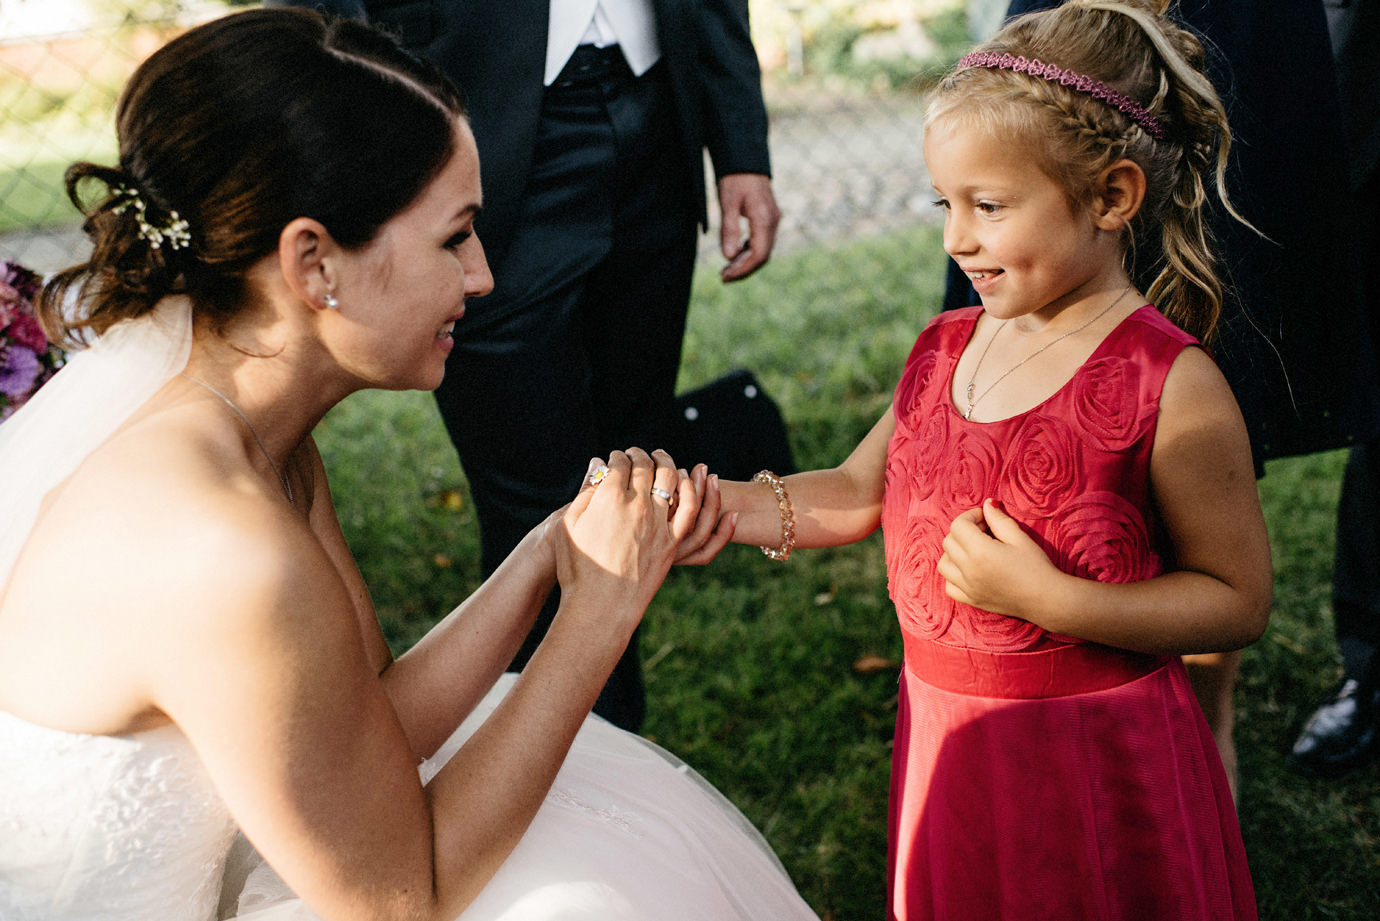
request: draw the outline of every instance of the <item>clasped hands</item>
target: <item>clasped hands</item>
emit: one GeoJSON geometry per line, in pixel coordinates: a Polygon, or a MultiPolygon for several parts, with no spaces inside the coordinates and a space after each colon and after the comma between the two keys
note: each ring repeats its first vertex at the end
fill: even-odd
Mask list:
{"type": "Polygon", "coordinates": [[[676,467],[670,455],[660,449],[649,453],[637,448],[613,452],[607,460],[593,459],[583,485],[571,503],[548,519],[547,528],[554,542],[557,578],[564,592],[590,591],[604,597],[609,604],[632,602],[639,609],[649,602],[673,563],[698,564],[709,561],[725,546],[732,535],[734,516],[719,517],[721,500],[716,477],[711,477],[703,464],[689,472],[676,467]],[[600,476],[590,476],[605,467],[600,476]]]}

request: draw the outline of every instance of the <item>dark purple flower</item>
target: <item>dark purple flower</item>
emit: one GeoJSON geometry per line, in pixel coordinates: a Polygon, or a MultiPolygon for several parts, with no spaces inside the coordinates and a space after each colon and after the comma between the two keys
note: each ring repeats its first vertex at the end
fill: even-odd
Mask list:
{"type": "Polygon", "coordinates": [[[41,278],[29,269],[8,260],[0,260],[0,422],[8,417],[64,364],[65,356],[61,349],[50,344],[34,313],[33,302],[41,286],[41,278]]]}
{"type": "Polygon", "coordinates": [[[20,344],[12,343],[0,347],[0,394],[12,398],[25,397],[34,387],[43,367],[38,355],[32,349],[20,344]]]}

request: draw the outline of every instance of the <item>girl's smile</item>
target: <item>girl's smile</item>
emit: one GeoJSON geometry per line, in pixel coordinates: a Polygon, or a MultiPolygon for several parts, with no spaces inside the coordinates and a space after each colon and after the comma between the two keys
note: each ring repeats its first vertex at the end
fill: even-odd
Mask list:
{"type": "Polygon", "coordinates": [[[923,144],[939,205],[945,209],[944,247],[972,283],[988,313],[1000,319],[1032,316],[1048,322],[1068,307],[1097,308],[1103,292],[1125,284],[1120,267],[1120,235],[1099,229],[1089,209],[1076,209],[1062,187],[1036,164],[1027,150],[955,117],[930,124],[923,144]]]}

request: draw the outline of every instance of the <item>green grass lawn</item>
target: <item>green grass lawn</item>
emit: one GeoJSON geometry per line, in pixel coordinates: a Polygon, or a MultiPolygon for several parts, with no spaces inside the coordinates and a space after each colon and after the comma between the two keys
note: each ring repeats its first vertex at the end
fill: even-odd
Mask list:
{"type": "MultiPolygon", "coordinates": [[[[771,841],[811,905],[836,921],[870,921],[884,916],[885,832],[888,772],[901,644],[886,591],[880,536],[850,547],[800,553],[782,566],[749,547],[730,546],[710,567],[674,571],[648,613],[642,635],[650,711],[645,733],[685,758],[743,808],[771,841]]],[[[1303,718],[1339,675],[1328,603],[1333,520],[1343,452],[1272,462],[1261,487],[1276,560],[1276,611],[1266,636],[1246,652],[1237,696],[1242,822],[1263,919],[1374,919],[1380,909],[1380,767],[1336,783],[1300,779],[1284,769],[1283,756],[1303,718]]],[[[724,289],[710,270],[697,280],[681,380],[685,390],[736,366],[751,367],[782,406],[801,467],[831,465],[842,459],[883,410],[915,334],[938,306],[943,260],[935,229],[778,257],[755,278],[724,289]]],[[[477,583],[478,531],[461,473],[428,394],[364,393],[351,398],[328,417],[320,434],[345,530],[369,582],[390,642],[403,650],[477,583]]]]}

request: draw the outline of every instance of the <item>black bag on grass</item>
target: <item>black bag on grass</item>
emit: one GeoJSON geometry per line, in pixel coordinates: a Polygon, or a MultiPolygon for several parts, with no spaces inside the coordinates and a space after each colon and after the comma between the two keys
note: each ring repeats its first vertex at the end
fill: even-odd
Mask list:
{"type": "Polygon", "coordinates": [[[688,469],[698,463],[705,463],[710,472],[731,480],[748,480],[760,470],[769,469],[781,476],[794,472],[795,467],[784,420],[777,405],[750,371],[737,369],[702,387],[678,396],[675,402],[673,456],[678,466],[688,469]]]}

